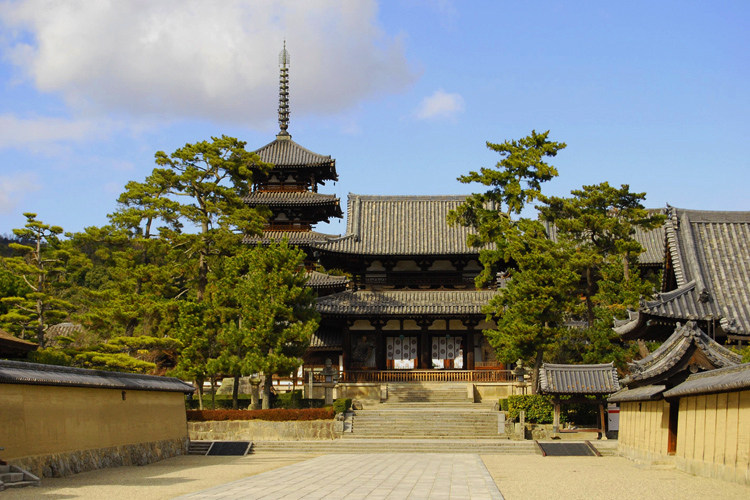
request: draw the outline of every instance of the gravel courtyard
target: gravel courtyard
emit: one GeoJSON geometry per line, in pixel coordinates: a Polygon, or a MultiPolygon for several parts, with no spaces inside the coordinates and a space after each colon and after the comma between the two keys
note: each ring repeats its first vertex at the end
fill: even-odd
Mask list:
{"type": "MultiPolygon", "coordinates": [[[[560,500],[592,498],[603,499],[688,499],[697,498],[747,499],[750,495],[749,487],[694,476],[673,470],[650,470],[638,468],[627,459],[616,457],[543,457],[535,455],[482,455],[481,458],[505,499],[510,500],[555,498],[560,500]]],[[[92,500],[169,499],[210,488],[250,476],[276,470],[273,480],[295,482],[295,477],[283,467],[313,458],[317,455],[263,454],[244,457],[219,457],[183,456],[142,467],[125,467],[89,472],[66,478],[43,479],[43,487],[4,491],[1,495],[3,500],[92,500]]]]}

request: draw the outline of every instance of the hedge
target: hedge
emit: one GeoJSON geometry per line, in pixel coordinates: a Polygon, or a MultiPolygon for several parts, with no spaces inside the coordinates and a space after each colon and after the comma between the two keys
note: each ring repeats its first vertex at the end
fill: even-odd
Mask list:
{"type": "Polygon", "coordinates": [[[335,415],[333,408],[329,407],[328,408],[296,409],[245,410],[187,410],[186,412],[188,421],[212,421],[245,420],[288,421],[297,421],[324,420],[333,419],[335,415]]]}
{"type": "Polygon", "coordinates": [[[518,395],[514,396],[508,396],[507,401],[508,415],[510,419],[518,419],[520,410],[525,411],[525,421],[531,423],[548,424],[553,422],[554,412],[554,407],[549,396],[537,395],[518,395]]]}
{"type": "MultiPolygon", "coordinates": [[[[518,419],[520,410],[526,411],[526,422],[532,423],[545,424],[553,423],[554,417],[554,407],[551,396],[539,395],[519,395],[510,396],[506,399],[500,399],[499,403],[502,410],[508,412],[508,417],[514,420],[518,419]]],[[[591,404],[566,404],[567,397],[562,397],[562,403],[560,419],[560,423],[573,422],[578,425],[589,425],[597,423],[598,406],[591,404]]]]}
{"type": "Polygon", "coordinates": [[[352,398],[342,398],[336,399],[333,403],[333,408],[336,414],[344,412],[350,409],[352,404],[352,398]]]}

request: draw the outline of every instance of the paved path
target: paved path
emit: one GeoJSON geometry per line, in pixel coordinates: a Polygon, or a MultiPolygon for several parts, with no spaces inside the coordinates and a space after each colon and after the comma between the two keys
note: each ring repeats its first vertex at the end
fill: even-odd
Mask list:
{"type": "Polygon", "coordinates": [[[479,455],[473,454],[400,454],[332,454],[295,464],[199,492],[179,497],[185,500],[261,500],[323,499],[372,500],[382,499],[397,500],[504,500],[479,455]]]}

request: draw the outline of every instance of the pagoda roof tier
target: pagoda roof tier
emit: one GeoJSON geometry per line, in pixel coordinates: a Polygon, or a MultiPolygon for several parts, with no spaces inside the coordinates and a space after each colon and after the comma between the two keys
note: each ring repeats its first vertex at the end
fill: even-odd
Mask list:
{"type": "Polygon", "coordinates": [[[334,195],[323,194],[307,191],[255,191],[244,197],[243,200],[248,206],[267,206],[273,208],[296,207],[316,207],[325,208],[328,215],[333,217],[342,218],[343,214],[340,207],[340,199],[334,195]]]}
{"type": "Polygon", "coordinates": [[[624,386],[636,386],[659,384],[692,365],[696,369],[709,370],[738,365],[741,361],[741,356],[728,350],[706,335],[694,322],[690,321],[676,328],[673,334],[655,351],[648,356],[629,364],[630,375],[621,381],[624,386]]]}
{"type": "Polygon", "coordinates": [[[335,166],[335,160],[330,155],[326,156],[318,154],[307,149],[292,140],[290,135],[279,135],[275,140],[260,148],[254,151],[260,158],[264,162],[274,164],[273,170],[289,170],[312,169],[319,169],[322,175],[318,180],[320,181],[329,180],[338,180],[338,177],[335,166]]]}
{"type": "Polygon", "coordinates": [[[627,323],[619,322],[615,330],[626,338],[636,338],[644,333],[649,320],[653,318],[673,318],[685,320],[718,321],[725,334],[739,336],[750,335],[750,244],[750,212],[727,212],[687,210],[670,207],[664,228],[665,232],[667,268],[664,274],[663,293],[657,295],[656,300],[645,302],[627,323]],[[666,290],[671,280],[677,287],[672,290],[666,290]]]}
{"type": "Polygon", "coordinates": [[[618,376],[613,363],[588,365],[554,364],[543,363],[539,376],[540,389],[544,394],[565,395],[600,395],[616,393],[620,388],[618,376]]]}
{"type": "Polygon", "coordinates": [[[330,235],[314,231],[277,231],[270,230],[264,231],[262,235],[246,235],[243,239],[243,243],[254,245],[259,243],[266,245],[272,242],[281,242],[286,238],[291,245],[304,246],[309,246],[315,243],[324,242],[333,238],[339,238],[339,235],[330,235]]]}
{"type": "Polygon", "coordinates": [[[463,291],[419,291],[399,290],[395,291],[347,291],[323,297],[317,299],[317,310],[323,315],[348,316],[387,316],[398,317],[421,316],[446,317],[457,316],[484,316],[483,309],[497,292],[481,290],[463,291]]]}
{"type": "Polygon", "coordinates": [[[316,245],[315,248],[331,253],[382,256],[451,255],[478,255],[480,250],[467,246],[467,236],[473,231],[469,228],[461,226],[450,227],[446,221],[449,211],[456,209],[466,200],[466,195],[450,196],[379,196],[359,195],[350,193],[348,199],[347,233],[340,238],[316,245]]]}
{"type": "MultiPolygon", "coordinates": [[[[636,226],[634,238],[642,246],[643,252],[638,255],[638,261],[640,266],[655,267],[662,267],[665,255],[665,232],[664,225],[650,230],[645,230],[636,226]]],[[[555,225],[545,221],[545,225],[549,236],[553,241],[557,241],[557,229],[555,225]]],[[[666,209],[648,209],[649,215],[665,214],[666,209]]]]}

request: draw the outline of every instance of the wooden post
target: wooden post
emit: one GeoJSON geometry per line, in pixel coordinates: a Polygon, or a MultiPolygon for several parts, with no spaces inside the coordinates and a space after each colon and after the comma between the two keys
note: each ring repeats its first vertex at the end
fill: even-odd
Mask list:
{"type": "Polygon", "coordinates": [[[604,404],[603,400],[599,400],[599,409],[600,423],[601,421],[600,428],[600,432],[601,436],[600,439],[607,440],[606,433],[606,424],[605,415],[604,404]]]}
{"type": "Polygon", "coordinates": [[[560,401],[558,397],[553,398],[554,410],[553,431],[556,435],[559,431],[560,415],[560,401]]]}
{"type": "Polygon", "coordinates": [[[470,370],[475,370],[474,336],[475,337],[474,333],[473,328],[470,328],[469,332],[466,336],[466,358],[465,369],[470,370]]]}
{"type": "Polygon", "coordinates": [[[421,345],[420,360],[419,369],[432,369],[432,361],[431,348],[429,340],[428,322],[422,322],[421,327],[421,345]]]}
{"type": "Polygon", "coordinates": [[[342,341],[343,347],[343,366],[345,371],[350,369],[351,349],[351,335],[349,325],[344,328],[342,341]]]}
{"type": "Polygon", "coordinates": [[[375,362],[377,370],[385,370],[386,366],[385,353],[385,336],[382,328],[385,323],[385,321],[377,319],[373,321],[376,330],[375,347],[375,362]]]}

